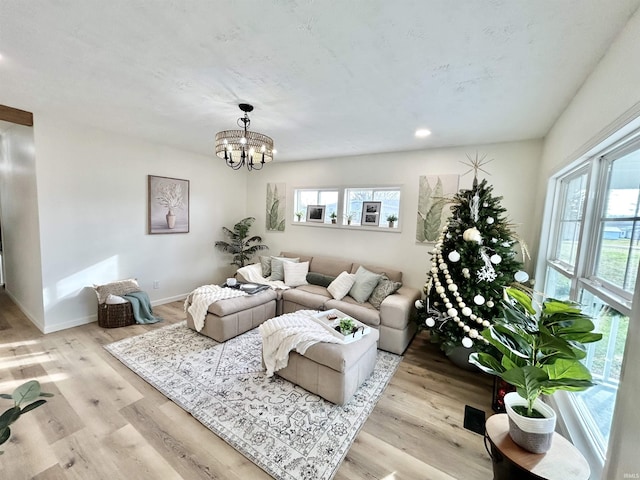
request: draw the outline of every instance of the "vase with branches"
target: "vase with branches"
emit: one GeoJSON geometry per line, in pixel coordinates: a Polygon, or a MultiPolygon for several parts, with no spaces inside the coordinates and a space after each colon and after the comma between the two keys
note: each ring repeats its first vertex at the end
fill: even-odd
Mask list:
{"type": "Polygon", "coordinates": [[[182,190],[182,186],[177,183],[168,182],[164,182],[159,184],[157,191],[156,198],[157,203],[167,208],[166,221],[167,219],[167,226],[171,229],[175,227],[175,215],[174,210],[183,208],[184,204],[184,195],[182,190]]]}

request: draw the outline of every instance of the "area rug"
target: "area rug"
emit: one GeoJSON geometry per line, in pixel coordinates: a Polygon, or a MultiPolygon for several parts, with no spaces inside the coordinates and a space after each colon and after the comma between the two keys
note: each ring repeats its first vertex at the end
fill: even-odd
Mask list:
{"type": "Polygon", "coordinates": [[[267,378],[261,362],[261,337],[257,328],[221,344],[191,330],[182,322],[104,346],[110,353],[262,469],[277,479],[298,480],[302,479],[327,480],[333,477],[355,438],[403,358],[387,352],[379,351],[375,370],[347,405],[337,406],[277,376],[267,378]]]}

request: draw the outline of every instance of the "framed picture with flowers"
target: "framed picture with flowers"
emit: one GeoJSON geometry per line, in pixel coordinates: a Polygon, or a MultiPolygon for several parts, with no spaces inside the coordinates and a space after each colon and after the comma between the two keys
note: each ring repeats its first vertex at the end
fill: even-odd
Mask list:
{"type": "Polygon", "coordinates": [[[189,233],[189,180],[185,180],[158,176],[148,175],[148,230],[149,234],[189,233]]]}

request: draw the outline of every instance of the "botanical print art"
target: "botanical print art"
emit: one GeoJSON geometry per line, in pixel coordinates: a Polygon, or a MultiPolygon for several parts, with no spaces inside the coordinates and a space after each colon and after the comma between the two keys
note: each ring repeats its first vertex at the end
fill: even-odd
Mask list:
{"type": "Polygon", "coordinates": [[[181,233],[189,233],[189,180],[184,180],[172,178],[148,175],[148,203],[149,207],[148,214],[148,226],[150,234],[181,233]]]}
{"type": "Polygon", "coordinates": [[[434,243],[437,239],[446,221],[450,214],[449,204],[454,194],[458,191],[459,181],[459,175],[440,175],[436,176],[419,176],[419,194],[417,216],[416,239],[416,243],[434,243]]]}
{"type": "Polygon", "coordinates": [[[269,231],[285,231],[285,218],[286,196],[286,183],[267,183],[267,189],[266,212],[266,229],[269,231]]]}

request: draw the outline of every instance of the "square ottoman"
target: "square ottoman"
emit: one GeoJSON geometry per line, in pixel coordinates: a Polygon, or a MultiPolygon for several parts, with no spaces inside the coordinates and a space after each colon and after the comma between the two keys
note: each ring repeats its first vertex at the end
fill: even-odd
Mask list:
{"type": "MultiPolygon", "coordinates": [[[[255,328],[268,319],[273,318],[276,314],[276,291],[269,289],[252,295],[248,295],[221,300],[209,305],[204,325],[200,333],[217,341],[222,342],[255,328]]],[[[196,331],[192,316],[187,311],[187,326],[196,331]]]]}
{"type": "Polygon", "coordinates": [[[294,351],[290,352],[287,367],[277,371],[277,375],[311,392],[320,396],[333,403],[342,405],[348,402],[363,382],[370,376],[374,369],[377,357],[377,343],[380,333],[375,329],[371,329],[370,333],[355,342],[346,344],[318,343],[308,348],[303,356],[294,351]]]}

